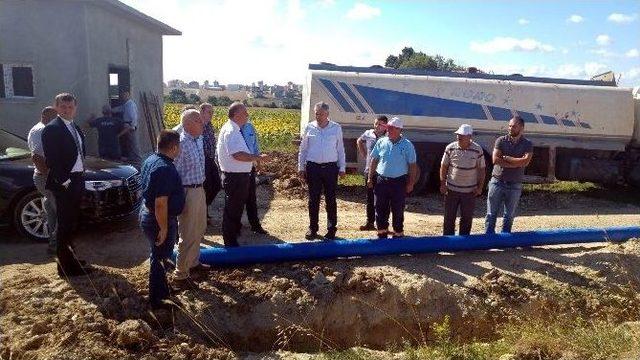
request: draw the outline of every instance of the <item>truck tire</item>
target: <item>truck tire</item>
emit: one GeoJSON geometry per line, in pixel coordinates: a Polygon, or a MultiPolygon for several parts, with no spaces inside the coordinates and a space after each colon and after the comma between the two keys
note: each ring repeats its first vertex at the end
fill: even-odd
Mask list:
{"type": "Polygon", "coordinates": [[[412,196],[419,195],[425,193],[428,188],[431,178],[431,174],[433,170],[435,162],[435,158],[431,156],[426,156],[418,159],[418,166],[420,171],[420,175],[417,181],[411,194],[412,196]]]}

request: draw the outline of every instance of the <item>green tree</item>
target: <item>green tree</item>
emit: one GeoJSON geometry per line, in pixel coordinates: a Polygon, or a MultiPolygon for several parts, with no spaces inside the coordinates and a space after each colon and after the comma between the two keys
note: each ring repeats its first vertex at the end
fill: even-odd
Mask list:
{"type": "Polygon", "coordinates": [[[174,89],[172,90],[171,90],[169,95],[168,97],[168,101],[172,103],[188,103],[188,100],[186,94],[183,90],[179,89],[174,89]]]}
{"type": "Polygon", "coordinates": [[[228,106],[232,104],[234,102],[227,96],[223,96],[219,98],[218,97],[217,105],[222,106],[228,106]]]}
{"type": "Polygon", "coordinates": [[[207,102],[214,106],[218,105],[218,99],[214,96],[210,96],[207,98],[207,102]]]}
{"type": "Polygon", "coordinates": [[[440,55],[431,56],[426,54],[423,52],[417,52],[411,47],[404,47],[399,55],[389,55],[385,62],[385,66],[389,68],[402,69],[408,68],[415,69],[421,69],[437,71],[461,71],[466,70],[466,68],[455,63],[454,59],[446,59],[440,55]]]}
{"type": "Polygon", "coordinates": [[[188,97],[188,102],[192,104],[199,104],[201,102],[201,98],[198,95],[194,94],[190,94],[188,97]]]}

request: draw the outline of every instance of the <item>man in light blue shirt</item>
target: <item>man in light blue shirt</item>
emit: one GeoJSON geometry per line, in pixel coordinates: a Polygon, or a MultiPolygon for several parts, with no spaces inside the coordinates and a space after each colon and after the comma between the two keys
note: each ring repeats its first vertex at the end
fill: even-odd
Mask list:
{"type": "MultiPolygon", "coordinates": [[[[249,185],[249,192],[247,200],[245,204],[245,208],[248,220],[252,231],[258,234],[265,235],[269,233],[261,226],[258,214],[256,188],[256,173],[260,168],[260,163],[256,160],[250,174],[249,185]]],[[[249,119],[240,129],[240,130],[251,155],[260,155],[260,149],[257,134],[254,126],[249,119]]]]}
{"type": "Polygon", "coordinates": [[[416,162],[416,153],[413,144],[401,135],[403,127],[403,122],[400,118],[394,117],[387,123],[387,137],[380,138],[376,143],[371,153],[371,162],[369,166],[368,186],[374,189],[375,196],[376,222],[379,238],[387,238],[390,233],[388,229],[389,225],[389,212],[393,214],[393,238],[404,237],[403,229],[404,211],[406,195],[412,191],[418,176],[418,168],[416,162]]]}

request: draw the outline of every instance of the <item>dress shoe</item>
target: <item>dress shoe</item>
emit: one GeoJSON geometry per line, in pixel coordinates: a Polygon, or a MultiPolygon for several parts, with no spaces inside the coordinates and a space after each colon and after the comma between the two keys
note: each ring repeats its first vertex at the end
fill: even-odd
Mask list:
{"type": "Polygon", "coordinates": [[[372,223],[366,223],[366,224],[359,227],[360,231],[369,231],[376,230],[376,228],[374,224],[372,223]]]}
{"type": "Polygon", "coordinates": [[[329,240],[335,240],[336,236],[336,231],[334,230],[330,230],[324,235],[324,239],[329,240]]]}
{"type": "Polygon", "coordinates": [[[401,233],[394,233],[392,236],[392,238],[396,239],[405,237],[404,233],[403,232],[401,233]]]}
{"type": "Polygon", "coordinates": [[[190,278],[186,278],[184,279],[175,279],[172,281],[172,285],[175,290],[178,291],[197,289],[198,287],[197,283],[196,283],[190,278]]]}
{"type": "Polygon", "coordinates": [[[255,233],[257,234],[268,235],[268,232],[260,225],[256,226],[251,227],[251,230],[255,233]]]}
{"type": "Polygon", "coordinates": [[[191,272],[198,272],[203,273],[211,271],[211,266],[200,263],[199,264],[191,268],[190,269],[191,272]]]}
{"type": "Polygon", "coordinates": [[[377,234],[378,238],[381,239],[387,239],[389,235],[389,231],[385,230],[379,230],[377,234]]]}
{"type": "Polygon", "coordinates": [[[318,236],[316,231],[308,230],[306,234],[305,235],[305,239],[310,240],[316,239],[318,236]]]}

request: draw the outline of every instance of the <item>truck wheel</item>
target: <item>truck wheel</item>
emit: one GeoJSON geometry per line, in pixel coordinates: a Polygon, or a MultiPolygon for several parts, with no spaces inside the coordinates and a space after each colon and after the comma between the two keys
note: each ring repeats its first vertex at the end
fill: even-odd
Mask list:
{"type": "Polygon", "coordinates": [[[434,160],[430,157],[418,160],[418,166],[420,170],[420,175],[418,180],[414,186],[414,191],[410,194],[414,195],[418,195],[424,193],[427,189],[431,177],[431,173],[433,170],[434,160]]]}
{"type": "Polygon", "coordinates": [[[32,191],[23,196],[16,204],[13,214],[13,223],[17,231],[22,235],[32,240],[40,242],[47,242],[49,238],[49,233],[47,225],[47,217],[44,208],[44,198],[38,191],[32,191]]]}

